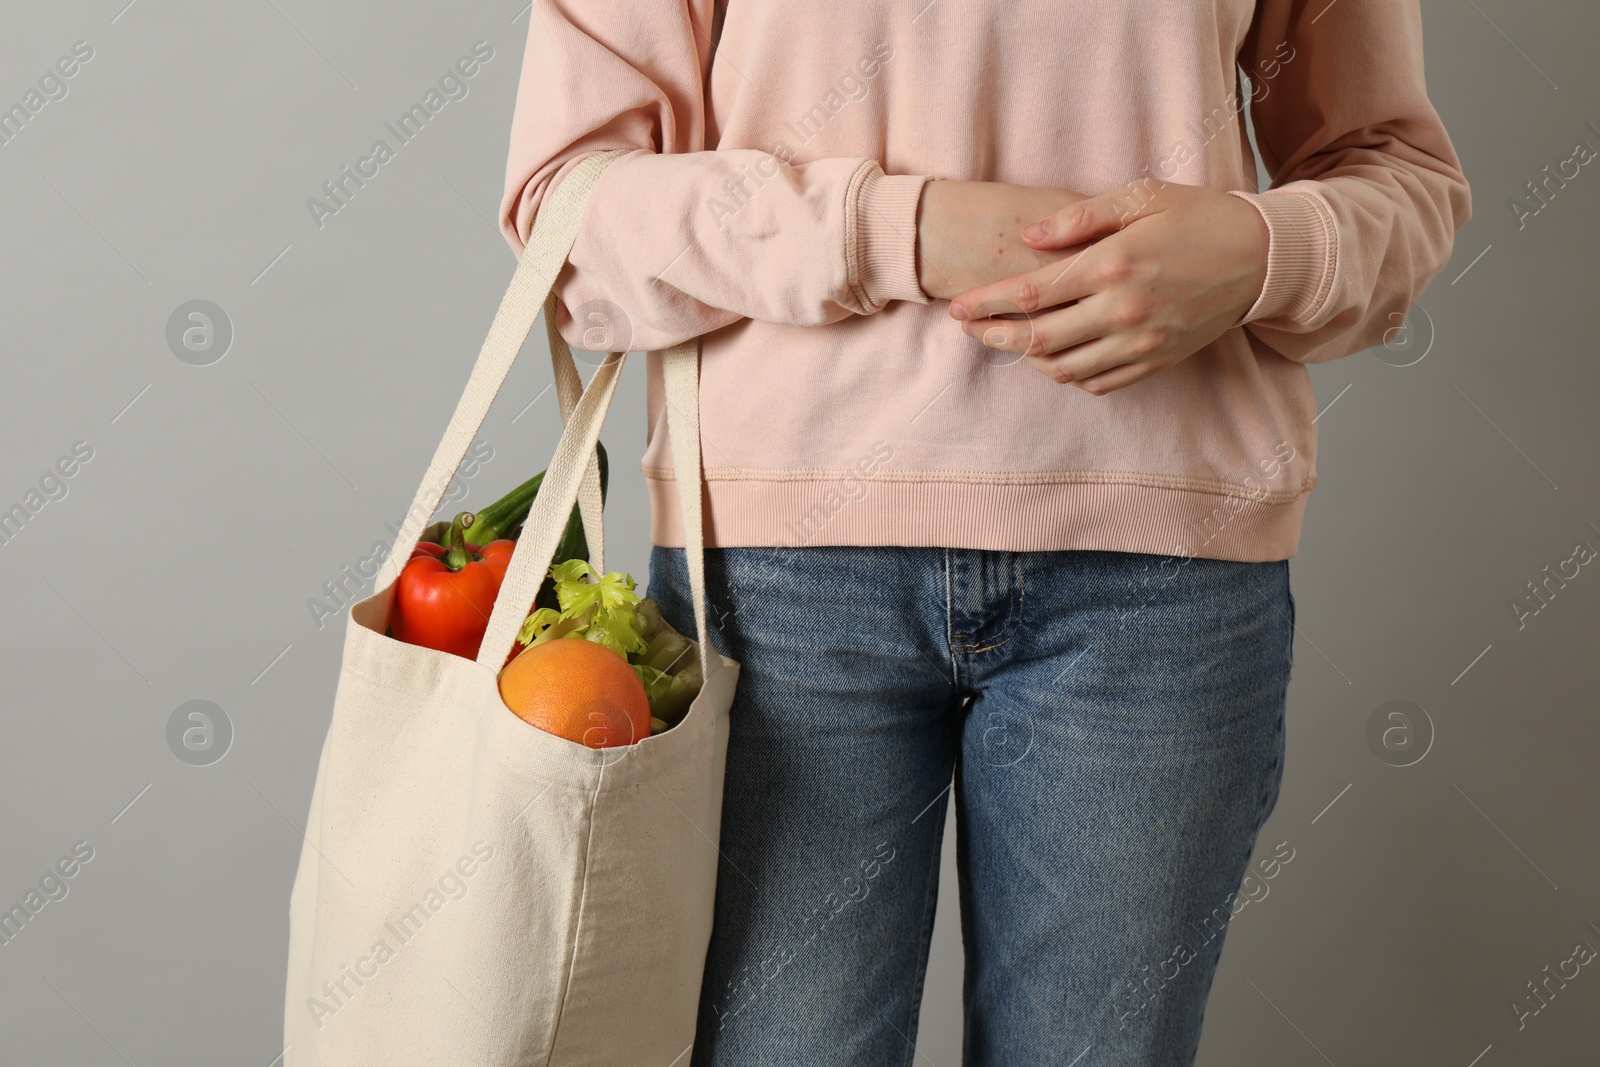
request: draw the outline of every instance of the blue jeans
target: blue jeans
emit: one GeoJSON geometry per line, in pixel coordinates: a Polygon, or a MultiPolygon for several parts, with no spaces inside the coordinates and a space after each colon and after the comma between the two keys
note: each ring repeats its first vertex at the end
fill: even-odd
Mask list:
{"type": "MultiPolygon", "coordinates": [[[[1282,782],[1294,615],[1287,561],[1251,563],[1109,551],[1012,552],[935,547],[710,548],[705,555],[713,645],[742,663],[728,746],[717,895],[692,1067],[910,1067],[935,911],[948,790],[955,788],[967,1067],[1175,1067],[1192,1063],[1233,900],[1282,782]]],[[[683,549],[653,547],[648,592],[679,631],[694,635],[683,549]]]]}

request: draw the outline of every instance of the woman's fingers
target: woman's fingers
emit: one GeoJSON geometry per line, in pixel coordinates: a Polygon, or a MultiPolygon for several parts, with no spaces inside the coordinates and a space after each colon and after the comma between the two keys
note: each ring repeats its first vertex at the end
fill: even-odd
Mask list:
{"type": "Polygon", "coordinates": [[[1040,249],[1059,249],[1106,236],[1122,228],[1137,209],[1130,212],[1128,188],[1120,188],[1109,193],[1085,199],[1064,207],[1024,228],[1021,232],[1022,239],[1032,247],[1040,249]]]}
{"type": "MultiPolygon", "coordinates": [[[[1017,318],[986,317],[964,320],[961,324],[963,331],[989,348],[1032,357],[1047,356],[1108,335],[1115,330],[1116,324],[1108,313],[1105,300],[1094,295],[1069,305],[1052,307],[1017,318]]],[[[1011,313],[1017,309],[998,309],[995,314],[1011,313]]]]}
{"type": "Polygon", "coordinates": [[[1124,328],[1116,297],[1101,293],[1065,307],[1053,308],[1018,319],[991,318],[964,322],[961,328],[989,348],[1021,354],[1032,367],[1059,384],[1073,384],[1096,396],[1125,387],[1170,368],[1181,359],[1165,352],[1158,336],[1150,331],[1124,328]]]}
{"type": "MultiPolygon", "coordinates": [[[[1054,263],[960,293],[952,300],[951,315],[989,347],[1019,353],[1057,382],[1074,382],[1093,394],[1118,389],[1175,365],[1235,326],[1265,285],[1270,235],[1261,214],[1248,203],[1216,188],[1140,182],[1108,195],[1087,199],[1053,213],[1050,240],[1072,247],[1092,243],[1054,263]],[[996,319],[1005,313],[1022,313],[1017,320],[996,319]]],[[[1027,238],[1030,248],[1044,243],[1027,238]]]]}
{"type": "Polygon", "coordinates": [[[1119,278],[1121,251],[1110,254],[1101,245],[1092,245],[1080,253],[997,282],[967,290],[951,300],[950,315],[957,320],[973,320],[1006,313],[1032,314],[1040,310],[1082,299],[1100,291],[1119,278]]]}
{"type": "Polygon", "coordinates": [[[1058,383],[1080,382],[1147,355],[1136,339],[1118,330],[1116,317],[1104,298],[1092,297],[1071,306],[1053,309],[1021,319],[987,319],[963,323],[963,330],[992,349],[1014,352],[1027,358],[1032,366],[1058,383]]]}
{"type": "Polygon", "coordinates": [[[1072,379],[1072,384],[1093,395],[1102,395],[1128,386],[1157,374],[1171,366],[1173,361],[1155,363],[1134,361],[1121,364],[1088,376],[1072,379]]]}
{"type": "Polygon", "coordinates": [[[1020,231],[1025,244],[1036,250],[1066,249],[1084,245],[1081,251],[1062,260],[1057,271],[1053,264],[962,293],[952,299],[951,316],[959,320],[989,316],[1002,311],[1029,312],[1084,297],[1132,281],[1139,272],[1138,254],[1117,235],[1136,219],[1149,217],[1170,207],[1166,184],[1145,178],[1127,186],[1068,205],[1020,231]]]}

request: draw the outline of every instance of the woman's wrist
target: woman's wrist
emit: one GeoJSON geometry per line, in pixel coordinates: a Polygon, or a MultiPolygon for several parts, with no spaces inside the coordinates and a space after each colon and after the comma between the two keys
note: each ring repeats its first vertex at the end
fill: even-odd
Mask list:
{"type": "Polygon", "coordinates": [[[1028,224],[1085,197],[1067,190],[990,182],[930,180],[924,185],[916,217],[916,274],[920,289],[931,298],[948,300],[975,287],[1008,278],[1065,258],[1070,252],[1040,252],[1021,242],[1020,230],[1028,224]]]}

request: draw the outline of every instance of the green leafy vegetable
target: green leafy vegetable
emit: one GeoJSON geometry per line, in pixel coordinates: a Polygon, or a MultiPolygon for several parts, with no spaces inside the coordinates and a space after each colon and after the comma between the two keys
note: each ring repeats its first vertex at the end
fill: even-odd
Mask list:
{"type": "Polygon", "coordinates": [[[517,636],[518,643],[529,648],[557,639],[586,639],[606,646],[629,662],[647,693],[653,717],[670,727],[680,722],[703,683],[697,645],[665,622],[655,601],[638,596],[634,579],[621,571],[599,576],[585,559],[572,559],[553,565],[549,573],[558,607],[538,607],[527,617],[517,636]]]}
{"type": "Polygon", "coordinates": [[[549,640],[572,636],[597,642],[626,658],[631,654],[644,652],[648,648],[636,609],[641,599],[635,591],[635,582],[630,576],[618,570],[599,577],[586,560],[574,559],[554,565],[551,570],[560,609],[539,608],[530,615],[519,632],[517,640],[531,647],[549,640]]]}

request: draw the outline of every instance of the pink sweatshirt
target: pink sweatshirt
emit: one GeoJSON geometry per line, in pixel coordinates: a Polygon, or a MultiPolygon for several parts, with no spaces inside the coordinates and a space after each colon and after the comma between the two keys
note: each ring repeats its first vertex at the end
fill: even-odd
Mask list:
{"type": "MultiPolygon", "coordinates": [[[[501,227],[519,253],[543,197],[584,154],[634,148],[601,175],[559,287],[558,329],[576,347],[654,352],[702,334],[701,413],[708,546],[922,545],[1014,550],[1102,549],[1261,562],[1293,557],[1315,471],[1317,412],[1306,366],[1377,345],[1446,264],[1471,203],[1458,158],[1425,91],[1418,0],[872,0],[534,0],[511,138],[501,227]],[[1147,176],[1237,192],[1262,212],[1270,233],[1266,285],[1240,325],[1166,372],[1099,397],[1056,383],[1014,355],[985,348],[918,287],[915,209],[929,178],[1010,182],[1098,194],[1147,176]],[[1240,109],[1247,98],[1272,189],[1255,192],[1255,168],[1240,109]]],[[[646,473],[652,501],[652,542],[682,545],[657,354],[650,355],[646,473]]]]}

